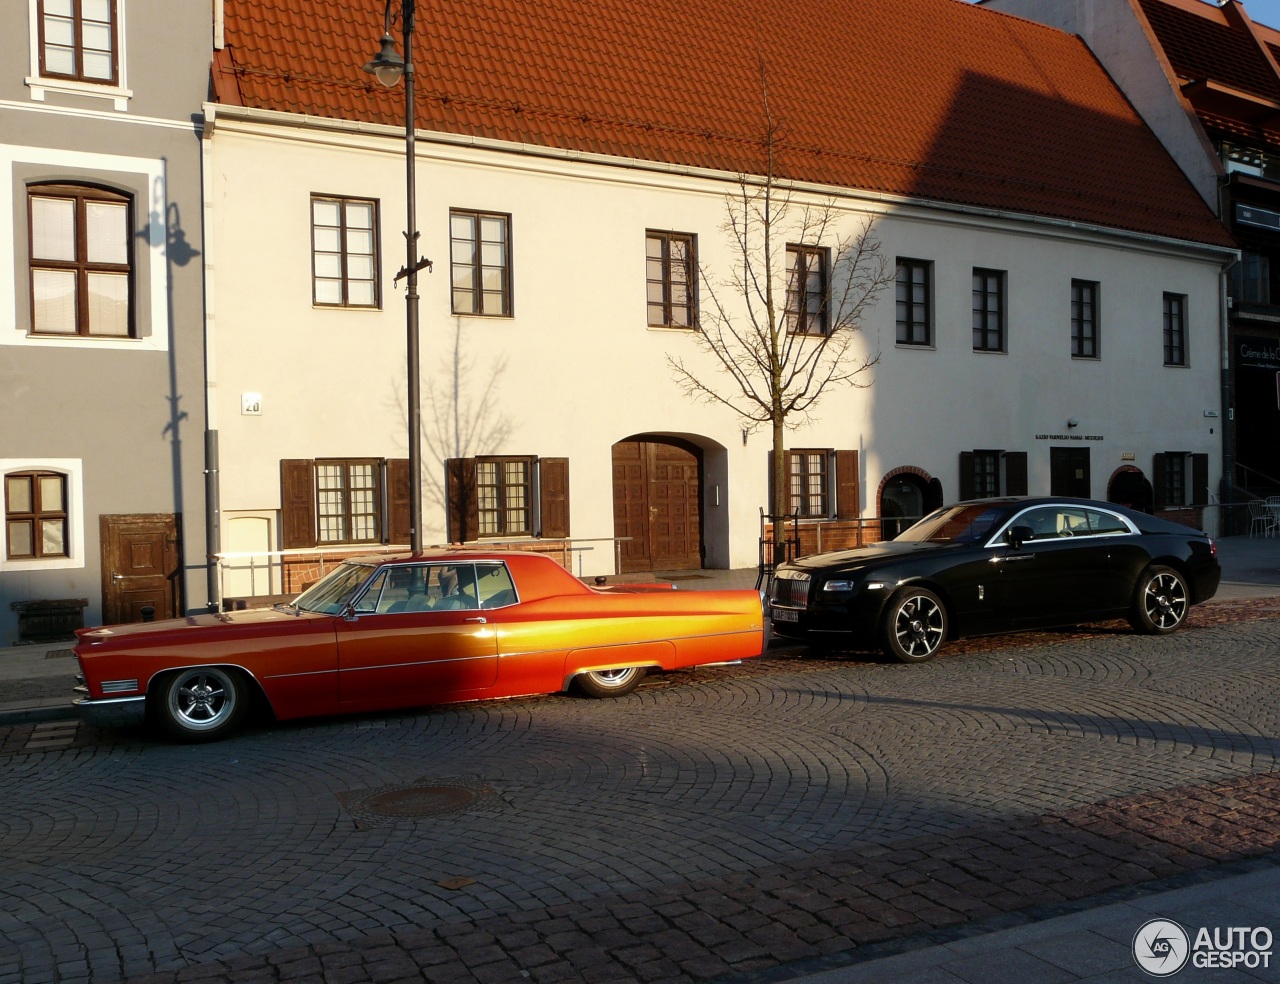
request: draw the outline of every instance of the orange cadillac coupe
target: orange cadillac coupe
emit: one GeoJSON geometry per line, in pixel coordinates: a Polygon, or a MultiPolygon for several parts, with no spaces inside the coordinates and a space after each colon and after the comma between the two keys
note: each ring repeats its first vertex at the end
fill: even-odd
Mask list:
{"type": "Polygon", "coordinates": [[[762,596],[752,590],[678,591],[656,585],[590,588],[546,556],[526,552],[448,549],[420,554],[347,560],[289,604],[261,609],[79,630],[76,651],[82,679],[77,705],[83,718],[98,725],[154,722],[179,741],[205,741],[223,737],[240,724],[251,702],[261,698],[278,720],[573,690],[590,697],[620,696],[633,690],[649,668],[667,670],[760,656],[765,641],[762,596]]]}

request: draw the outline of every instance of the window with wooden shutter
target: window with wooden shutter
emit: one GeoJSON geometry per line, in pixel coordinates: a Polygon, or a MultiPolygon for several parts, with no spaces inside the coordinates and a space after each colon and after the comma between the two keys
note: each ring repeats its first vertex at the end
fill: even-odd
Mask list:
{"type": "Polygon", "coordinates": [[[539,536],[545,538],[562,538],[570,536],[569,515],[568,459],[527,456],[483,456],[472,458],[447,459],[446,466],[447,529],[450,542],[467,542],[485,538],[539,536]]]}
{"type": "Polygon", "coordinates": [[[1028,457],[1026,452],[980,450],[960,452],[959,483],[961,501],[1006,495],[1019,496],[1028,494],[1028,457]]]}

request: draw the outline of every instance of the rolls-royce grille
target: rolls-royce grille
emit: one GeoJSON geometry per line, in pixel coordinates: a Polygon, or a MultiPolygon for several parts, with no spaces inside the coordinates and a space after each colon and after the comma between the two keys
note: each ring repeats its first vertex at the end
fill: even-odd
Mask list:
{"type": "Polygon", "coordinates": [[[806,608],[810,582],[810,577],[806,574],[787,576],[788,572],[784,572],[775,576],[773,580],[770,594],[772,603],[779,606],[802,608],[806,608]]]}

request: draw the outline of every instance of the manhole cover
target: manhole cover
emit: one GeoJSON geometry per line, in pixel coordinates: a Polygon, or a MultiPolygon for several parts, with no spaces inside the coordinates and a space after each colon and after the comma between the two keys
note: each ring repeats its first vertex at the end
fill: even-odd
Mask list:
{"type": "Polygon", "coordinates": [[[475,801],[475,793],[469,789],[445,786],[411,786],[378,793],[365,799],[362,804],[363,810],[395,818],[417,818],[435,816],[457,812],[470,806],[475,801]]]}
{"type": "Polygon", "coordinates": [[[412,783],[339,793],[338,799],[357,822],[374,824],[439,817],[469,810],[481,804],[490,805],[496,798],[496,792],[482,782],[441,780],[420,780],[412,783]]]}

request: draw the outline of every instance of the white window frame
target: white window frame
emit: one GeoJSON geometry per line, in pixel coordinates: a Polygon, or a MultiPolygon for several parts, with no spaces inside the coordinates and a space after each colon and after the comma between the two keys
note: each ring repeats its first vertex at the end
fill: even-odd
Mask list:
{"type": "MultiPolygon", "coordinates": [[[[7,178],[9,190],[21,183],[14,170],[21,165],[55,166],[68,181],[116,185],[112,177],[123,173],[135,177],[135,186],[150,189],[151,199],[138,194],[134,201],[134,225],[150,229],[150,242],[134,242],[134,282],[135,302],[149,296],[149,313],[140,304],[136,309],[135,327],[137,338],[114,338],[102,336],[36,336],[17,328],[29,318],[18,313],[15,277],[0,277],[0,344],[56,348],[90,348],[168,352],[170,331],[167,291],[168,270],[165,253],[168,233],[166,210],[156,204],[165,201],[165,163],[161,160],[0,144],[0,192],[4,192],[3,180],[7,178]],[[149,254],[146,265],[141,261],[144,251],[149,254]]],[[[19,195],[0,193],[0,228],[26,229],[28,225],[26,190],[19,195]],[[21,212],[15,215],[15,203],[21,212]]],[[[0,269],[27,270],[29,258],[18,263],[13,236],[0,236],[0,269]]]]}
{"type": "Polygon", "coordinates": [[[70,548],[66,557],[51,558],[8,560],[7,523],[0,523],[0,573],[73,569],[81,569],[86,566],[85,519],[83,496],[83,463],[81,459],[61,458],[0,458],[0,479],[13,473],[32,471],[56,472],[65,476],[67,484],[67,533],[70,548]]]}
{"type": "Polygon", "coordinates": [[[38,0],[28,0],[29,14],[28,22],[29,40],[29,74],[25,80],[33,101],[44,102],[49,92],[108,99],[112,101],[114,111],[127,112],[133,93],[127,85],[126,18],[127,0],[116,0],[117,21],[115,25],[115,39],[118,74],[118,84],[98,84],[66,79],[46,77],[40,74],[39,23],[38,0]]]}

